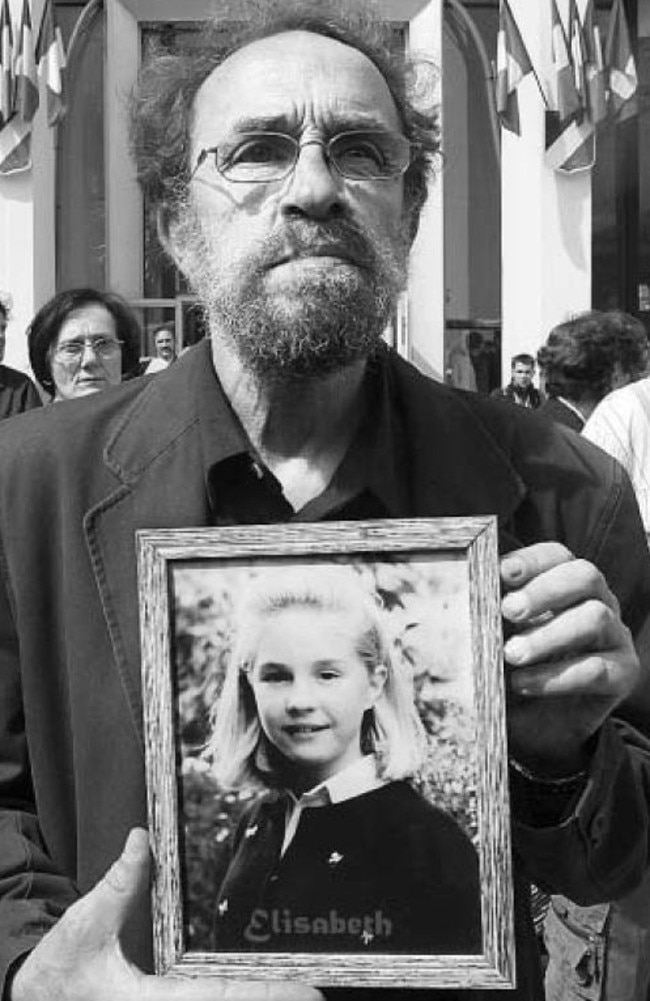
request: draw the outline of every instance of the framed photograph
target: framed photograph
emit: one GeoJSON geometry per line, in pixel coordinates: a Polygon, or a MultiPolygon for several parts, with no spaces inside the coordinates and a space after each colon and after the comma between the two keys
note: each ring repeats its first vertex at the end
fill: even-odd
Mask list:
{"type": "Polygon", "coordinates": [[[511,857],[496,518],[474,517],[140,531],[137,538],[149,824],[155,864],[153,910],[156,969],[161,974],[302,980],[317,986],[507,988],[515,985],[511,857]]]}

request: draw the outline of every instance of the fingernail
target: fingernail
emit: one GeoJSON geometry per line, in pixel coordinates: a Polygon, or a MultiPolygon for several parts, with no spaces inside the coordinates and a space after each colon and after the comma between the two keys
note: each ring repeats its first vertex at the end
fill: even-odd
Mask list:
{"type": "Polygon", "coordinates": [[[516,557],[507,557],[502,560],[501,567],[502,573],[510,579],[515,580],[522,577],[524,572],[524,566],[522,561],[516,557]]]}
{"type": "Polygon", "coordinates": [[[513,688],[517,694],[525,696],[533,694],[533,687],[531,686],[530,679],[525,676],[527,675],[521,675],[516,672],[511,675],[511,683],[513,688]]]}
{"type": "Polygon", "coordinates": [[[138,857],[149,854],[149,840],[147,831],[142,828],[134,828],[130,830],[125,843],[123,854],[133,857],[138,857]]]}
{"type": "Polygon", "coordinates": [[[509,594],[505,596],[502,602],[502,612],[505,617],[512,619],[522,619],[527,613],[529,608],[527,599],[520,592],[509,594]]]}
{"type": "Polygon", "coordinates": [[[526,642],[520,637],[516,636],[508,640],[504,648],[504,653],[508,662],[513,663],[519,663],[524,659],[526,651],[526,642]]]}

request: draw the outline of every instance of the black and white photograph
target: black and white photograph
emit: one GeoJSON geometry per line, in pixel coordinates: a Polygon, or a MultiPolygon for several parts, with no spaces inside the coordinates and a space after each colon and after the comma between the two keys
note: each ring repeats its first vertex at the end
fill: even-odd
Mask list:
{"type": "Polygon", "coordinates": [[[165,928],[175,924],[182,938],[181,955],[161,957],[163,965],[205,962],[206,953],[218,973],[252,952],[258,973],[265,971],[265,953],[310,956],[315,975],[330,979],[334,953],[346,983],[398,983],[405,975],[424,986],[446,983],[507,983],[513,940],[500,956],[493,934],[497,914],[503,932],[512,920],[510,873],[493,861],[508,852],[507,791],[494,777],[505,775],[504,703],[498,635],[494,524],[488,519],[333,524],[327,529],[214,529],[197,539],[188,533],[143,533],[139,536],[143,594],[143,683],[154,709],[145,716],[152,829],[160,887],[153,893],[163,949],[165,928]],[[178,771],[168,802],[160,801],[159,775],[178,771]],[[167,574],[168,594],[155,587],[167,574]],[[167,642],[160,618],[169,615],[167,642]]]}
{"type": "Polygon", "coordinates": [[[10,1001],[292,1001],[519,1001],[650,1001],[650,0],[0,0],[0,999],[10,1001]],[[411,545],[423,523],[434,524],[421,546],[411,545]]]}

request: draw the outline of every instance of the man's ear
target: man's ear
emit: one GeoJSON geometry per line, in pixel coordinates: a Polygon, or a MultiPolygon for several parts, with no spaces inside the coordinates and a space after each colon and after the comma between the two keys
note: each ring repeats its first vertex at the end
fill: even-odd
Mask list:
{"type": "Polygon", "coordinates": [[[158,237],[161,245],[178,269],[185,275],[185,263],[186,257],[185,242],[182,236],[182,223],[177,209],[163,202],[158,208],[156,219],[158,237]]]}

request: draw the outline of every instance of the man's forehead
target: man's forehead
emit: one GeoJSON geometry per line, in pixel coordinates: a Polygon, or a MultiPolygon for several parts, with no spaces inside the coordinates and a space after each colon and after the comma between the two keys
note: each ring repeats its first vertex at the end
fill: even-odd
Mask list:
{"type": "Polygon", "coordinates": [[[314,118],[316,125],[339,119],[399,128],[399,116],[387,84],[379,70],[363,53],[339,41],[307,31],[290,31],[255,41],[232,54],[207,78],[197,93],[194,108],[194,132],[200,134],[212,129],[222,134],[241,121],[292,119],[314,118]]]}

